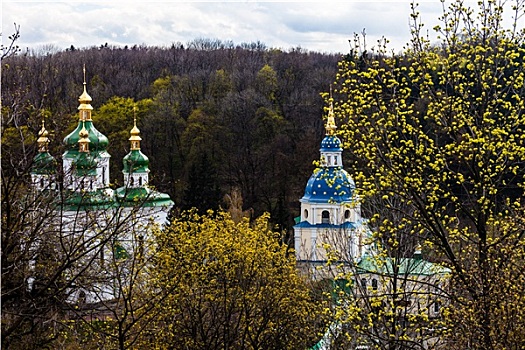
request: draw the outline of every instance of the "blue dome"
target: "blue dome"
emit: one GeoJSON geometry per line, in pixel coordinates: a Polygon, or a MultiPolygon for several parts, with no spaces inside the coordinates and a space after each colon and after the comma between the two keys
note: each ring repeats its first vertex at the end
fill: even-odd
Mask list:
{"type": "Polygon", "coordinates": [[[307,184],[305,190],[305,194],[301,200],[316,203],[339,203],[352,201],[353,192],[355,185],[349,174],[344,169],[333,167],[323,167],[314,171],[307,184]]]}
{"type": "Polygon", "coordinates": [[[323,152],[342,152],[341,142],[339,138],[337,136],[333,135],[328,135],[322,140],[321,144],[321,148],[320,151],[323,152]]]}

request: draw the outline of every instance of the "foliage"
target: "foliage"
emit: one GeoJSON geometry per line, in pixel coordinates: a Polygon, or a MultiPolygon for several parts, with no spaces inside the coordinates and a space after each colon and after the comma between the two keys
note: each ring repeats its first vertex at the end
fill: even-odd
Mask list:
{"type": "Polygon", "coordinates": [[[337,92],[341,97],[335,112],[345,119],[341,133],[355,161],[352,165],[359,194],[375,214],[371,222],[375,229],[375,237],[389,250],[395,250],[400,245],[403,232],[416,238],[429,253],[429,257],[451,268],[449,307],[442,313],[448,327],[444,335],[450,349],[478,348],[487,349],[519,348],[524,341],[525,316],[524,311],[525,296],[520,287],[523,281],[524,205],[523,199],[525,146],[524,126],[525,122],[525,30],[516,26],[508,30],[503,27],[503,9],[512,7],[515,24],[524,13],[524,1],[518,1],[511,5],[490,0],[479,2],[479,13],[454,1],[441,17],[442,25],[435,28],[441,36],[441,45],[431,45],[421,34],[423,28],[415,8],[412,45],[403,56],[386,56],[382,52],[358,55],[358,49],[341,62],[337,80],[337,92]]]}
{"type": "Polygon", "coordinates": [[[228,214],[208,212],[205,216],[190,210],[174,221],[168,229],[159,233],[158,263],[154,278],[156,289],[169,290],[169,295],[160,305],[162,316],[155,322],[154,341],[159,348],[222,349],[304,349],[315,335],[321,305],[311,299],[304,281],[298,275],[293,257],[279,240],[280,235],[270,229],[267,215],[261,216],[252,226],[246,218],[236,224],[228,214]]]}

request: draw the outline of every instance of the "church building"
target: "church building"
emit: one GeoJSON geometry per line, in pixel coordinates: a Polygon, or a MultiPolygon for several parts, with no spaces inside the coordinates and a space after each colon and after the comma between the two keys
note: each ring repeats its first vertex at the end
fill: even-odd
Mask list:
{"type": "Polygon", "coordinates": [[[357,261],[363,253],[364,238],[367,233],[360,211],[360,206],[355,194],[355,185],[350,175],[343,169],[342,146],[341,140],[335,135],[336,126],[334,116],[333,105],[330,104],[326,126],[325,124],[326,134],[321,143],[319,167],[315,169],[307,183],[304,195],[301,199],[301,217],[296,219],[297,223],[294,227],[294,246],[297,260],[300,267],[305,268],[312,268],[326,265],[331,251],[343,255],[341,260],[352,261],[357,261]]]}
{"type": "Polygon", "coordinates": [[[32,184],[35,195],[49,199],[54,211],[51,225],[56,226],[56,234],[85,250],[87,259],[92,259],[102,275],[108,277],[96,285],[79,286],[77,291],[71,293],[71,300],[78,300],[81,296],[89,303],[112,299],[115,292],[110,287],[112,275],[108,271],[108,259],[113,259],[140,254],[144,254],[144,245],[154,227],[160,227],[166,224],[168,213],[174,204],[169,195],[155,190],[150,185],[149,172],[149,159],[141,150],[141,136],[134,117],[134,125],[130,132],[130,152],[122,159],[123,167],[123,185],[116,189],[110,187],[110,159],[108,138],[95,128],[92,117],[91,98],[87,92],[84,68],[83,91],[79,98],[78,117],[78,125],[63,141],[65,148],[62,158],[62,172],[58,167],[58,161],[48,152],[49,134],[43,122],[38,137],[38,154],[34,157],[31,173],[32,184]]]}

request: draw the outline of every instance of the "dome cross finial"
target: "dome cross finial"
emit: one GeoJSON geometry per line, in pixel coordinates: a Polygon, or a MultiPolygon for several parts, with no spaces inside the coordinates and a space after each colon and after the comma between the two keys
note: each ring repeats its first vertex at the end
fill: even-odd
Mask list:
{"type": "Polygon", "coordinates": [[[328,115],[327,122],[325,127],[326,131],[326,135],[334,135],[335,131],[337,127],[335,123],[334,112],[333,106],[332,89],[332,85],[330,85],[330,97],[329,102],[330,102],[328,115]]]}
{"type": "Polygon", "coordinates": [[[140,131],[137,126],[136,123],[136,105],[133,109],[134,117],[134,125],[131,131],[130,132],[131,135],[129,139],[130,143],[131,143],[130,148],[132,150],[140,150],[140,141],[142,140],[140,136],[140,131]]]}
{"type": "Polygon", "coordinates": [[[79,100],[80,104],[78,108],[79,112],[79,120],[82,121],[91,121],[91,112],[94,108],[90,104],[92,100],[91,96],[87,93],[86,72],[85,63],[83,66],[83,92],[79,97],[78,102],[79,100]]]}

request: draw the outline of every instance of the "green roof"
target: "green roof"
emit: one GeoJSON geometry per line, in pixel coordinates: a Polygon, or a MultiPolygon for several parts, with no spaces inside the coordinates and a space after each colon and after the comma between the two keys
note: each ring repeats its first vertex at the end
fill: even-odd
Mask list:
{"type": "Polygon", "coordinates": [[[63,141],[66,146],[66,154],[72,151],[78,151],[78,142],[80,138],[79,134],[84,124],[85,129],[88,131],[90,143],[90,149],[93,151],[99,151],[106,150],[109,143],[108,138],[95,128],[92,121],[90,120],[88,121],[79,121],[79,123],[75,130],[65,137],[63,141]]]}
{"type": "Polygon", "coordinates": [[[113,191],[107,188],[105,189],[100,189],[93,191],[69,191],[65,194],[63,204],[65,210],[93,210],[106,209],[114,207],[115,203],[113,191]]]}
{"type": "Polygon", "coordinates": [[[123,173],[131,173],[148,172],[149,160],[147,156],[143,154],[140,150],[131,150],[123,159],[123,173]]]}
{"type": "Polygon", "coordinates": [[[56,159],[48,152],[41,152],[36,155],[33,159],[33,161],[31,173],[36,174],[52,174],[56,173],[56,169],[57,163],[56,159]]]}
{"type": "Polygon", "coordinates": [[[130,257],[130,255],[126,249],[119,243],[116,243],[114,247],[115,258],[118,260],[122,259],[126,259],[130,257]]]}
{"type": "Polygon", "coordinates": [[[430,262],[421,258],[422,257],[402,258],[398,259],[397,264],[395,258],[389,258],[373,257],[367,254],[366,253],[358,264],[358,273],[360,274],[371,273],[385,275],[393,275],[396,267],[398,275],[417,275],[419,276],[424,275],[428,276],[435,275],[442,275],[450,273],[450,269],[444,267],[438,264],[430,262]]]}
{"type": "Polygon", "coordinates": [[[119,202],[124,206],[135,206],[139,205],[144,207],[148,207],[171,206],[174,204],[168,194],[158,192],[151,189],[147,187],[131,188],[127,187],[121,187],[116,190],[116,197],[119,202]]]}

